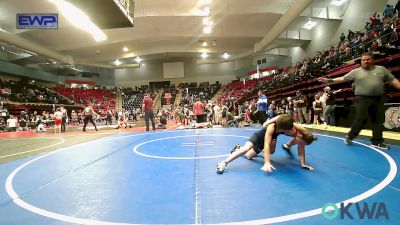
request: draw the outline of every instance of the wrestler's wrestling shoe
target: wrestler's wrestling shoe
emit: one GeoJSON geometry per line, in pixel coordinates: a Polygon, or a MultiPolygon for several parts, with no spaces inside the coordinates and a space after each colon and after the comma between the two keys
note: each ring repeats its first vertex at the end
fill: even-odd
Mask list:
{"type": "Polygon", "coordinates": [[[224,162],[221,162],[217,164],[216,173],[218,174],[222,174],[227,170],[227,166],[226,162],[222,161],[224,162]]]}

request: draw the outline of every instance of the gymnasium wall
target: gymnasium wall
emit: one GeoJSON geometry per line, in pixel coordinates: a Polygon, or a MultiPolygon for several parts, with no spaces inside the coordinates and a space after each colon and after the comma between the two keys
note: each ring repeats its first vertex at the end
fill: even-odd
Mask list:
{"type": "Polygon", "coordinates": [[[235,62],[228,62],[216,64],[197,64],[194,59],[175,58],[177,59],[169,59],[168,62],[184,62],[184,77],[182,78],[167,79],[163,78],[163,62],[167,62],[164,60],[158,60],[146,61],[141,64],[140,68],[131,68],[117,69],[114,71],[115,83],[117,87],[126,87],[139,86],[154,81],[169,81],[173,84],[178,84],[184,82],[206,82],[215,83],[215,81],[225,84],[237,79],[235,75],[235,62]]]}
{"type": "Polygon", "coordinates": [[[76,76],[64,76],[58,75],[28,67],[18,65],[0,60],[0,73],[11,74],[32,79],[37,80],[41,80],[56,83],[60,82],[64,83],[65,80],[80,80],[93,81],[100,85],[109,86],[115,86],[113,74],[112,70],[100,73],[99,78],[87,78],[83,77],[79,74],[76,76]]]}

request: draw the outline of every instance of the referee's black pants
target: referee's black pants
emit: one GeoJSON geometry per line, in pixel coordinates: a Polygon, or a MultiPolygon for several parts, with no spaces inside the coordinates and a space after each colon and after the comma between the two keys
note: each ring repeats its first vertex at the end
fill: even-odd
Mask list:
{"type": "Polygon", "coordinates": [[[263,124],[266,120],[267,122],[268,116],[266,112],[267,111],[258,111],[258,120],[261,125],[263,125],[263,124]]]}
{"type": "Polygon", "coordinates": [[[89,121],[90,122],[91,122],[95,128],[96,132],[98,130],[96,125],[94,121],[93,120],[93,116],[91,115],[86,115],[84,118],[84,122],[83,131],[86,131],[86,127],[89,121]]]}
{"type": "Polygon", "coordinates": [[[359,133],[367,121],[369,115],[371,120],[372,128],[372,136],[371,140],[372,144],[378,144],[384,141],[382,133],[383,132],[384,112],[384,107],[385,97],[384,95],[378,96],[363,96],[357,95],[354,101],[356,111],[354,120],[350,130],[348,134],[348,139],[354,139],[359,133]]]}
{"type": "Polygon", "coordinates": [[[149,110],[144,112],[144,116],[146,127],[146,131],[149,131],[149,123],[151,119],[151,121],[153,130],[155,131],[156,130],[155,125],[155,116],[153,110],[149,110]]]}

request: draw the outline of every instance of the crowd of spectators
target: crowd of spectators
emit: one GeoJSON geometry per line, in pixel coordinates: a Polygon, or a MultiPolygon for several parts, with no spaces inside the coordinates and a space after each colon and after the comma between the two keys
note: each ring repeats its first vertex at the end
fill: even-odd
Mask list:
{"type": "Polygon", "coordinates": [[[199,99],[202,101],[207,102],[212,99],[219,89],[220,89],[221,85],[217,83],[210,85],[205,85],[199,84],[201,85],[197,86],[197,83],[192,83],[192,85],[188,86],[181,85],[182,91],[182,93],[179,105],[181,106],[188,105],[193,105],[193,103],[197,100],[195,99],[199,99]]]}
{"type": "Polygon", "coordinates": [[[47,87],[44,87],[35,83],[34,81],[30,81],[26,79],[22,79],[16,80],[12,79],[6,80],[0,79],[0,94],[1,100],[14,102],[21,103],[33,103],[56,104],[62,104],[73,105],[74,102],[62,95],[51,89],[47,87]]]}
{"type": "Polygon", "coordinates": [[[139,88],[135,87],[137,88],[121,88],[122,102],[122,108],[125,110],[134,110],[141,109],[144,96],[145,93],[149,93],[151,98],[154,100],[157,94],[157,90],[156,89],[144,88],[146,87],[139,88]]]}
{"type": "MultiPolygon", "coordinates": [[[[378,13],[373,13],[370,18],[366,23],[364,29],[357,31],[348,30],[347,36],[342,33],[337,44],[316,53],[314,57],[305,58],[302,62],[298,62],[295,66],[282,68],[276,75],[272,75],[270,79],[265,79],[260,89],[269,90],[275,90],[293,84],[323,75],[334,69],[346,64],[349,61],[358,58],[362,53],[370,51],[372,52],[377,51],[392,54],[392,55],[400,52],[398,48],[399,44],[398,39],[398,34],[400,30],[398,26],[399,22],[398,16],[395,13],[394,9],[400,7],[398,3],[395,7],[388,5],[385,9],[383,15],[385,16],[381,19],[378,13]]],[[[241,87],[239,90],[247,91],[250,87],[241,87]]],[[[225,96],[230,96],[228,92],[225,96]]]]}

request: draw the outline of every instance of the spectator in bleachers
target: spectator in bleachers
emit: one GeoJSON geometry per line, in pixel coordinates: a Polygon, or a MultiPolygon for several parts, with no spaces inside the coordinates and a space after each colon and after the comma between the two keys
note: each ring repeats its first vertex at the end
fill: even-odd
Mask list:
{"type": "Polygon", "coordinates": [[[371,51],[377,51],[382,50],[382,49],[384,46],[382,42],[382,39],[381,38],[377,38],[372,44],[369,49],[371,51]]]}
{"type": "Polygon", "coordinates": [[[391,17],[393,14],[394,16],[395,8],[392,6],[394,5],[387,4],[383,12],[383,14],[384,18],[391,17]]]}
{"type": "Polygon", "coordinates": [[[361,57],[361,67],[353,70],[341,77],[330,79],[332,78],[319,78],[319,82],[341,82],[349,80],[353,81],[355,88],[355,102],[356,114],[350,131],[347,135],[345,140],[346,144],[352,144],[352,140],[357,137],[363,126],[367,118],[370,117],[371,119],[373,135],[371,139],[372,145],[381,149],[388,149],[388,146],[384,142],[382,134],[383,129],[385,93],[384,86],[385,82],[389,82],[395,88],[400,89],[400,81],[394,77],[392,73],[383,66],[377,66],[373,64],[373,53],[364,53],[361,57]]]}
{"type": "Polygon", "coordinates": [[[350,43],[353,39],[355,35],[355,34],[352,30],[348,30],[348,33],[347,38],[350,43]]]}
{"type": "Polygon", "coordinates": [[[341,33],[340,40],[340,42],[344,42],[346,38],[347,37],[343,34],[345,33],[341,33]]]}
{"type": "Polygon", "coordinates": [[[398,40],[400,38],[398,38],[400,30],[400,26],[398,16],[396,15],[393,19],[393,25],[392,23],[393,29],[393,31],[391,35],[390,40],[391,41],[393,42],[398,40]]]}
{"type": "Polygon", "coordinates": [[[400,17],[400,0],[398,0],[395,6],[395,11],[397,11],[397,16],[400,17]]]}
{"type": "Polygon", "coordinates": [[[383,28],[382,32],[379,33],[379,37],[380,36],[383,43],[388,43],[391,37],[391,33],[392,35],[393,30],[390,26],[390,24],[385,24],[383,27],[383,28]]]}
{"type": "Polygon", "coordinates": [[[380,21],[378,21],[377,14],[377,12],[376,12],[374,13],[372,14],[374,15],[371,15],[369,23],[370,26],[369,26],[371,29],[377,26],[378,26],[378,25],[380,21]]]}

